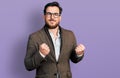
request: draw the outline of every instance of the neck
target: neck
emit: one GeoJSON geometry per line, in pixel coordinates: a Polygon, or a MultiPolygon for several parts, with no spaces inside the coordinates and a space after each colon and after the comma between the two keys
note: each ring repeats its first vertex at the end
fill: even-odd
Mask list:
{"type": "Polygon", "coordinates": [[[57,36],[57,35],[59,28],[59,26],[55,27],[57,28],[51,29],[47,29],[55,35],[53,36],[57,36]]]}

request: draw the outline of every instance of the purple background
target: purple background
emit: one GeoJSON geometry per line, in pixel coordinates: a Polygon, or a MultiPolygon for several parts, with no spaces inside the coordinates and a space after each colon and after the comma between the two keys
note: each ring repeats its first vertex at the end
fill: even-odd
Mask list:
{"type": "MultiPolygon", "coordinates": [[[[77,40],[78,43],[83,43],[86,47],[85,56],[83,60],[77,64],[75,64],[71,63],[72,72],[73,74],[73,78],[120,78],[120,1],[118,0],[58,0],[63,8],[63,11],[61,25],[63,27],[71,30],[75,33],[77,40]]],[[[0,78],[34,78],[35,75],[35,71],[30,71],[32,72],[27,71],[24,66],[24,59],[26,51],[26,46],[29,34],[36,31],[41,28],[44,24],[43,18],[42,16],[43,6],[48,2],[53,1],[51,0],[0,0],[0,78]]]]}

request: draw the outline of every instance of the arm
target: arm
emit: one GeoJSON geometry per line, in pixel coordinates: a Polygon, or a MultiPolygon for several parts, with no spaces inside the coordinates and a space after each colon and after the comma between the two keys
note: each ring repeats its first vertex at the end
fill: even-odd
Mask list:
{"type": "Polygon", "coordinates": [[[83,59],[84,55],[84,49],[85,49],[84,45],[81,44],[79,45],[76,44],[76,40],[74,34],[73,35],[72,39],[73,37],[73,47],[72,52],[70,57],[72,62],[77,63],[83,59]]]}
{"type": "Polygon", "coordinates": [[[84,55],[84,53],[80,56],[75,53],[77,52],[74,51],[72,52],[70,57],[72,62],[75,63],[77,63],[83,59],[84,55]]]}
{"type": "Polygon", "coordinates": [[[42,61],[46,61],[45,58],[44,58],[40,55],[39,50],[39,48],[38,50],[39,46],[32,37],[33,36],[29,36],[27,47],[27,50],[26,55],[24,61],[24,62],[26,69],[30,71],[31,70],[38,68],[42,62],[42,61]]]}

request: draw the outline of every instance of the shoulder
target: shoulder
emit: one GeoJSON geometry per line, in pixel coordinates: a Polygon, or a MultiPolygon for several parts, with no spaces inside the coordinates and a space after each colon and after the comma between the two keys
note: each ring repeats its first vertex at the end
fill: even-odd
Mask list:
{"type": "Polygon", "coordinates": [[[61,34],[62,38],[67,40],[69,42],[75,43],[76,42],[76,38],[72,30],[68,30],[68,29],[61,28],[61,34]]]}
{"type": "Polygon", "coordinates": [[[37,38],[41,36],[42,33],[43,35],[44,29],[42,28],[38,30],[39,31],[34,32],[29,35],[30,38],[37,38]]]}
{"type": "Polygon", "coordinates": [[[67,34],[74,35],[74,32],[71,30],[66,29],[62,28],[61,27],[61,32],[64,34],[66,34],[69,35],[67,34]]]}

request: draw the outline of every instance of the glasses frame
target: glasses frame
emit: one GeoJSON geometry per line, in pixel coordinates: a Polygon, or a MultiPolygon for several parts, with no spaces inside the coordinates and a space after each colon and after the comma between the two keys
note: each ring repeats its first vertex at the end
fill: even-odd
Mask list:
{"type": "Polygon", "coordinates": [[[46,12],[45,15],[48,17],[54,16],[52,17],[57,18],[60,16],[62,15],[58,13],[57,13],[46,12]]]}

